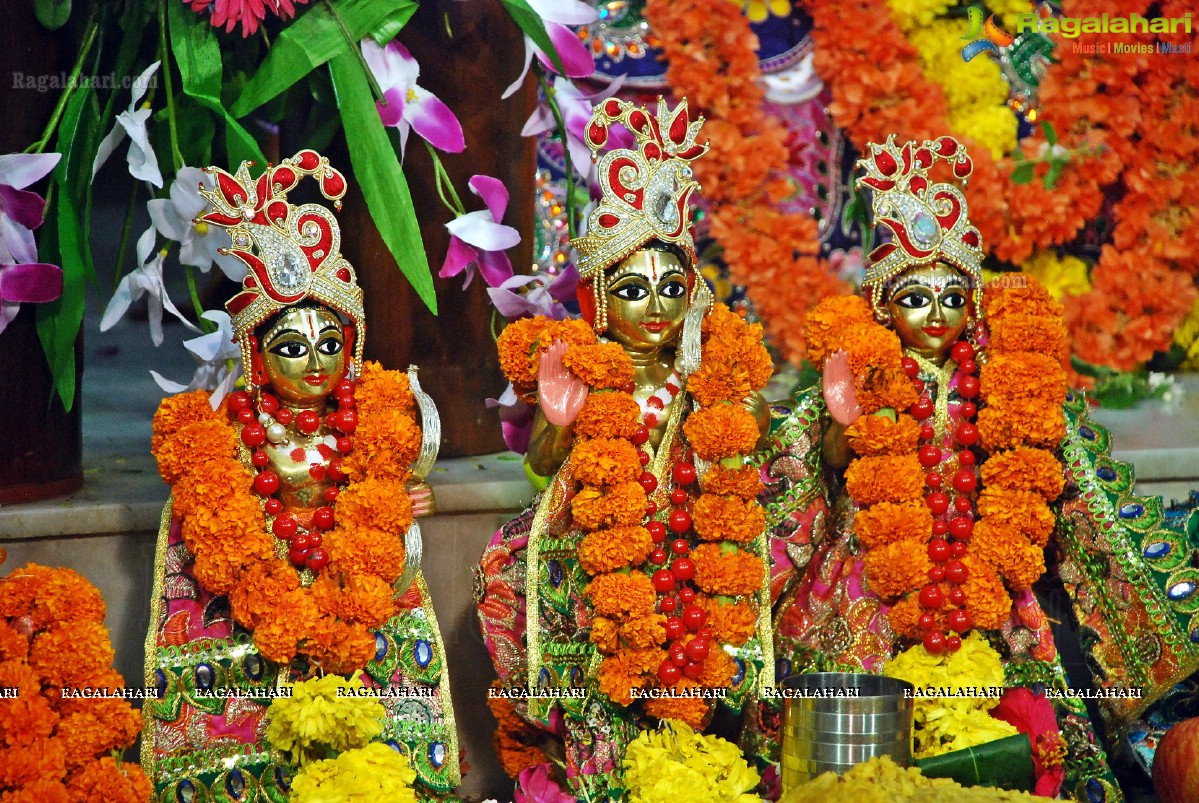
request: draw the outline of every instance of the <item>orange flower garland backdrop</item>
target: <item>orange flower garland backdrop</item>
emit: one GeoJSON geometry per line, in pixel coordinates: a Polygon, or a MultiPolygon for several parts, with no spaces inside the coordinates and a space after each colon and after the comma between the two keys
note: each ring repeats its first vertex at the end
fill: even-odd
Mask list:
{"type": "MultiPolygon", "coordinates": [[[[1063,470],[1053,451],[1066,432],[1062,408],[1067,386],[1061,359],[1067,346],[1061,306],[1031,279],[1024,287],[989,286],[984,293],[984,307],[993,338],[980,379],[979,441],[989,455],[981,464],[977,519],[963,561],[967,570],[964,607],[975,627],[998,629],[1010,612],[1012,601],[1006,589],[1026,590],[1046,571],[1042,552],[1055,522],[1048,505],[1063,491],[1063,470]],[[1023,338],[1030,324],[1039,328],[1037,338],[1023,338]],[[1024,348],[1035,343],[1057,359],[1024,348]]],[[[838,348],[847,352],[863,414],[845,430],[856,457],[845,471],[846,490],[859,507],[853,523],[864,552],[865,573],[871,588],[892,606],[888,616],[892,626],[903,637],[920,640],[927,629],[919,624],[921,615],[931,612],[940,631],[949,630],[953,606],[922,607],[917,592],[928,585],[933,518],[924,496],[924,471],[917,457],[918,423],[909,410],[918,397],[902,366],[903,353],[898,336],[874,321],[868,303],[853,296],[826,300],[807,316],[808,343],[820,366],[838,348]]],[[[933,585],[948,599],[950,584],[945,580],[933,585]]]]}
{"type": "Polygon", "coordinates": [[[406,376],[367,361],[357,382],[355,397],[359,420],[353,451],[343,463],[349,482],[338,494],[336,527],[324,538],[331,560],[311,586],[303,586],[293,565],[278,555],[271,527],[274,517],[267,515],[253,489],[253,475],[239,458],[238,424],[231,422],[225,406],[212,412],[205,391],[196,391],[165,399],[154,418],[152,448],[163,477],[172,487],[172,514],[180,520],[184,542],[195,559],[194,574],[207,591],[229,596],[233,619],[253,633],[255,645],[269,659],[286,665],[299,653],[311,657],[326,671],[345,675],[364,666],[375,653],[371,632],[397,612],[392,586],[402,572],[405,557],[403,537],[414,516],[404,485],[420,448],[421,432],[414,417],[415,404],[406,376]]]}
{"type": "Polygon", "coordinates": [[[125,686],[122,676],[111,668],[114,655],[104,623],[105,607],[97,589],[74,571],[29,564],[0,580],[0,687],[18,690],[15,697],[0,697],[0,799],[8,803],[142,803],[150,798],[151,784],[137,764],[118,762],[111,753],[132,746],[141,728],[141,716],[120,694],[125,686]],[[75,696],[81,690],[111,690],[117,697],[75,696]]]}
{"type": "MultiPolygon", "coordinates": [[[[1125,370],[1138,368],[1156,352],[1170,348],[1172,335],[1199,295],[1194,284],[1194,255],[1199,249],[1199,172],[1189,168],[1199,147],[1199,74],[1186,56],[1076,52],[1060,45],[1040,88],[1041,119],[1053,126],[1064,149],[1092,154],[1067,164],[1050,190],[1041,181],[1051,167],[1041,156],[1050,145],[1040,128],[1019,143],[1022,157],[1037,162],[1035,180],[1021,185],[1011,181],[1018,161],[1010,155],[996,162],[987,148],[954,130],[944,89],[924,73],[919,51],[905,36],[885,0],[808,0],[800,5],[812,16],[816,71],[834,93],[829,113],[859,148],[893,134],[900,140],[934,139],[949,132],[968,147],[975,164],[971,216],[990,255],[1018,267],[1039,250],[1068,245],[1102,210],[1105,194],[1118,199],[1109,211],[1115,224],[1092,273],[1092,289],[1065,301],[1074,351],[1085,360],[1125,370]]],[[[812,222],[779,214],[770,203],[776,187],[769,166],[782,163],[780,126],[762,113],[755,40],[743,15],[728,14],[727,0],[649,0],[645,12],[669,61],[667,77],[676,96],[686,96],[708,116],[715,158],[695,168],[713,205],[712,230],[735,281],[744,285],[772,335],[793,363],[803,356],[798,323],[806,310],[825,296],[843,291],[815,255],[812,222]]],[[[1178,0],[1157,5],[1144,2],[1124,12],[1178,18],[1189,10],[1178,0]]],[[[1121,42],[1193,44],[1194,34],[1128,34],[1121,42]]],[[[1066,2],[1063,14],[1095,18],[1112,9],[1097,0],[1066,2]]]]}
{"type": "Polygon", "coordinates": [[[775,168],[786,163],[785,131],[779,121],[765,113],[757,54],[758,42],[745,15],[733,13],[727,0],[648,0],[644,12],[668,61],[667,79],[676,97],[685,97],[706,116],[705,130],[710,138],[709,156],[693,166],[710,210],[711,234],[723,249],[723,257],[735,282],[744,286],[773,339],[788,359],[798,365],[804,355],[803,314],[822,298],[849,291],[820,258],[815,223],[808,215],[780,213],[775,203],[793,191],[775,168]]]}
{"type": "MultiPolygon", "coordinates": [[[[599,670],[599,689],[617,704],[632,705],[632,690],[668,684],[679,689],[728,686],[736,668],[722,648],[713,648],[701,659],[702,673],[665,684],[659,670],[672,659],[666,643],[687,650],[697,633],[670,633],[669,618],[659,610],[659,592],[647,572],[669,572],[664,560],[655,564],[650,555],[667,538],[666,482],[646,493],[645,472],[636,445],[646,442],[639,409],[630,391],[634,375],[632,360],[618,344],[599,344],[589,326],[579,321],[554,321],[541,317],[515,321],[504,330],[499,341],[501,364],[519,394],[535,401],[539,357],[557,339],[571,344],[563,363],[591,389],[575,424],[575,442],[568,460],[578,486],[570,505],[575,526],[585,532],[579,546],[580,563],[591,578],[584,595],[592,607],[591,640],[605,656],[599,670]]],[[[756,594],[765,581],[765,565],[746,545],[765,531],[765,513],[755,500],[762,486],[754,468],[741,466],[741,457],[754,449],[760,433],[753,415],[741,405],[745,398],[768,383],[773,368],[761,341],[761,331],[718,303],[704,318],[701,368],[690,378],[689,390],[700,405],[683,426],[695,454],[713,464],[701,480],[702,492],[696,497],[684,490],[691,507],[689,518],[702,543],[686,555],[674,554],[672,568],[689,559],[699,592],[694,599],[715,644],[744,645],[754,633],[759,612],[756,594]]],[[[680,719],[697,728],[702,727],[709,707],[703,699],[664,698],[647,701],[645,711],[655,717],[680,719]]],[[[675,474],[675,493],[695,481],[675,474]]]]}
{"type": "MultiPolygon", "coordinates": [[[[1039,249],[1068,244],[1101,209],[1106,189],[1122,177],[1126,192],[1111,211],[1117,225],[1094,270],[1092,291],[1067,300],[1067,317],[1075,351],[1085,360],[1127,370],[1140,366],[1158,350],[1169,349],[1173,332],[1198,295],[1192,280],[1194,254],[1199,246],[1199,213],[1191,200],[1199,190],[1199,175],[1188,167],[1199,144],[1199,76],[1186,59],[1158,55],[1076,53],[1068,46],[1055,49],[1056,60],[1040,86],[1041,119],[1053,125],[1064,148],[1097,151],[1097,155],[1067,165],[1051,190],[1040,181],[1050,167],[1039,163],[1036,181],[1018,185],[1010,179],[1017,163],[1010,156],[996,162],[985,148],[958,134],[974,158],[974,185],[984,190],[971,195],[971,218],[991,255],[1018,266],[1039,249]]],[[[943,90],[924,74],[917,51],[904,37],[884,0],[809,0],[804,5],[813,16],[816,70],[833,89],[832,116],[859,147],[893,133],[900,139],[931,139],[952,131],[943,90]]],[[[1077,17],[1098,17],[1112,9],[1097,0],[1065,3],[1064,13],[1077,17]]],[[[1040,129],[1020,143],[1025,158],[1036,159],[1049,144],[1040,129]]],[[[1186,10],[1179,1],[1161,4],[1160,16],[1181,16],[1186,10]]],[[[1158,35],[1131,33],[1124,41],[1152,44],[1158,35]]],[[[1182,44],[1191,34],[1162,35],[1160,39],[1182,44]]],[[[1142,2],[1135,10],[1148,16],[1152,4],[1142,2]]]]}

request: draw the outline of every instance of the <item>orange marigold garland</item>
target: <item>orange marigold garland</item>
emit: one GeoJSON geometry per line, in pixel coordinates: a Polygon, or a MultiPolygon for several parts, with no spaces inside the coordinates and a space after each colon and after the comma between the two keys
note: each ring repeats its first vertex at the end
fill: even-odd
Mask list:
{"type": "Polygon", "coordinates": [[[846,288],[820,259],[815,223],[808,215],[781,212],[775,204],[792,192],[776,168],[786,162],[785,130],[777,118],[764,112],[764,91],[759,81],[758,42],[744,14],[730,14],[727,0],[648,0],[643,13],[659,41],[667,63],[667,79],[676,97],[685,97],[705,114],[712,157],[693,165],[709,206],[712,236],[723,248],[722,256],[735,282],[746,287],[749,297],[787,358],[798,365],[804,354],[803,315],[816,301],[843,293],[846,288]]]}
{"type": "MultiPolygon", "coordinates": [[[[619,345],[595,343],[595,333],[544,319],[523,320],[510,336],[507,328],[499,341],[501,364],[518,391],[535,400],[538,358],[556,338],[571,343],[562,361],[591,389],[576,422],[570,463],[577,486],[571,502],[573,525],[585,533],[579,545],[579,562],[591,577],[584,593],[594,612],[590,638],[603,655],[598,678],[600,690],[616,703],[632,704],[632,690],[660,685],[683,689],[698,685],[727,686],[736,668],[721,649],[707,646],[712,638],[720,644],[743,645],[754,635],[758,617],[757,593],[765,581],[765,565],[748,545],[764,531],[764,512],[755,500],[761,489],[760,476],[740,459],[756,446],[760,430],[743,402],[769,380],[773,369],[761,341],[761,330],[718,304],[704,317],[701,365],[687,387],[699,407],[687,420],[683,432],[697,455],[714,463],[702,479],[700,495],[690,491],[698,477],[688,456],[660,479],[646,470],[639,449],[649,439],[636,402],[627,388],[633,377],[632,361],[619,345]],[[685,536],[693,526],[698,537],[709,542],[693,548],[685,536]],[[684,588],[677,599],[668,595],[693,578],[698,589],[684,588]]],[[[709,710],[704,699],[654,699],[645,704],[649,715],[681,719],[701,728],[709,710]]]]}
{"type": "Polygon", "coordinates": [[[123,678],[111,668],[113,652],[104,624],[105,608],[96,587],[72,570],[29,564],[0,580],[0,687],[17,689],[17,696],[0,699],[0,800],[35,800],[39,803],[142,803],[150,798],[151,783],[137,764],[119,762],[111,753],[131,747],[141,729],[141,715],[120,697],[63,696],[67,689],[109,690],[118,693],[124,688],[123,678]]]}
{"type": "MultiPolygon", "coordinates": [[[[980,379],[974,379],[974,348],[959,342],[951,354],[959,368],[958,391],[967,407],[976,396],[983,406],[975,428],[967,411],[954,434],[962,450],[943,465],[940,445],[916,446],[934,437],[932,402],[924,397],[913,404],[896,374],[911,388],[921,365],[903,356],[897,339],[866,318],[866,301],[842,299],[823,303],[810,314],[811,337],[823,358],[845,348],[859,390],[867,377],[875,393],[857,396],[864,413],[847,430],[848,443],[857,455],[845,471],[846,489],[858,506],[853,525],[864,551],[865,575],[871,589],[890,604],[890,625],[904,637],[923,641],[930,650],[953,649],[958,635],[943,636],[946,629],[960,635],[975,626],[990,629],[1000,626],[1012,607],[1006,585],[1016,591],[1027,589],[1046,570],[1041,550],[1053,529],[1054,517],[1048,506],[1063,491],[1063,470],[1053,451],[1064,433],[1065,372],[1059,359],[1016,347],[1021,342],[1009,336],[990,348],[980,379]],[[978,442],[989,454],[975,474],[972,444],[978,442]],[[955,512],[946,519],[933,519],[949,512],[951,501],[955,512]]],[[[1060,306],[1031,280],[1022,288],[988,287],[982,300],[989,322],[998,332],[1008,330],[1013,318],[1036,316],[1040,322],[1038,343],[1051,355],[1065,354],[1065,335],[1060,306]]]]}
{"type": "Polygon", "coordinates": [[[212,593],[229,595],[233,619],[253,632],[256,647],[269,659],[286,665],[299,653],[314,659],[327,671],[345,674],[365,666],[375,651],[371,630],[385,623],[397,610],[390,588],[402,573],[404,561],[403,535],[414,519],[404,486],[422,439],[414,416],[415,402],[405,376],[367,361],[356,383],[355,398],[360,422],[354,438],[354,451],[342,464],[349,481],[337,496],[337,522],[324,539],[330,558],[317,583],[304,587],[290,563],[276,556],[272,524],[253,488],[253,475],[238,456],[238,424],[230,423],[225,407],[213,412],[201,390],[165,399],[154,419],[152,448],[164,478],[172,484],[172,514],[180,520],[184,542],[195,559],[194,572],[201,585],[212,593]]]}

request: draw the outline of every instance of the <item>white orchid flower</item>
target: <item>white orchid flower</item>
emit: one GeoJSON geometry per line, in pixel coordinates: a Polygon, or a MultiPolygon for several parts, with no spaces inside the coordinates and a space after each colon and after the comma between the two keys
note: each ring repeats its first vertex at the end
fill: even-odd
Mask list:
{"type": "Polygon", "coordinates": [[[133,302],[145,295],[149,296],[148,300],[149,322],[152,340],[157,347],[163,343],[162,317],[164,308],[181,321],[192,331],[200,331],[181,314],[168,296],[163,279],[163,266],[166,253],[165,249],[154,252],[155,230],[152,226],[142,234],[137,243],[137,255],[141,266],[128,274],[121,280],[101,319],[100,331],[107,331],[123,316],[133,302]]]}
{"type": "Polygon", "coordinates": [[[152,200],[147,204],[151,220],[161,235],[180,244],[179,261],[207,273],[214,262],[231,281],[239,283],[246,277],[247,268],[241,261],[219,251],[231,247],[231,239],[226,229],[193,220],[208,208],[209,202],[198,192],[201,185],[208,189],[215,189],[215,177],[197,168],[183,167],[171,185],[169,198],[152,200]]]}
{"type": "Polygon", "coordinates": [[[234,339],[230,316],[225,311],[211,310],[204,313],[202,317],[218,326],[216,331],[184,341],[185,348],[192,353],[200,364],[189,383],[185,385],[167,379],[155,371],[149,372],[157,383],[166,393],[177,393],[199,389],[211,390],[210,403],[213,409],[217,409],[225,395],[231,390],[242,372],[240,349],[234,339]]]}
{"type": "Polygon", "coordinates": [[[118,115],[113,129],[100,144],[93,166],[93,178],[127,135],[131,139],[127,157],[130,172],[135,178],[146,181],[157,188],[163,187],[163,180],[154,151],[149,141],[147,122],[152,113],[149,107],[137,107],[147,90],[160,63],[156,61],[134,80],[130,105],[127,110],[118,115]]]}

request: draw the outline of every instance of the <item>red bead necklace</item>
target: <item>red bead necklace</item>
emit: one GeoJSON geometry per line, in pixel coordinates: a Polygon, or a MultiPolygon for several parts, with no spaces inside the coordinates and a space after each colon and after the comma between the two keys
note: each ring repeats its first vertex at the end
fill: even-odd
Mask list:
{"type": "MultiPolygon", "coordinates": [[[[689,508],[691,495],[688,489],[696,483],[698,473],[689,453],[686,458],[672,467],[671,476],[673,487],[668,496],[670,511],[665,521],[657,520],[658,505],[651,501],[646,511],[647,527],[655,546],[649,557],[650,563],[658,567],[651,576],[651,581],[659,597],[659,611],[667,616],[665,627],[668,657],[659,665],[658,676],[665,686],[675,685],[683,676],[696,681],[703,675],[705,662],[711,650],[712,631],[706,625],[707,612],[696,602],[698,591],[694,583],[696,567],[690,556],[691,543],[687,536],[692,531],[692,517],[689,508]]],[[[645,470],[638,480],[648,495],[658,490],[658,481],[652,472],[645,470]]],[[[631,439],[635,446],[642,447],[649,440],[649,428],[643,423],[631,439]]],[[[649,465],[649,453],[639,448],[638,453],[643,466],[649,465]]]]}
{"type": "Polygon", "coordinates": [[[304,435],[313,435],[320,429],[321,417],[314,410],[303,410],[297,413],[281,405],[277,397],[265,391],[259,393],[256,405],[247,392],[238,391],[230,395],[229,412],[242,426],[241,441],[252,450],[251,461],[258,471],[253,480],[254,491],[265,499],[263,506],[267,515],[275,517],[270,527],[275,537],[287,543],[289,560],[296,567],[318,572],[328,565],[331,556],[323,546],[323,533],[335,527],[334,505],[346,476],[342,469],[342,457],[353,450],[352,435],[357,426],[353,380],[344,378],[334,387],[337,408],[324,417],[326,429],[341,433],[336,439],[336,452],[322,443],[318,447],[325,462],[311,465],[310,472],[316,480],[330,480],[334,483],[324,490],[325,505],[312,511],[311,526],[305,526],[293,515],[283,515],[283,503],[276,495],[282,486],[278,474],[269,468],[270,459],[264,447],[268,443],[277,444],[286,440],[288,427],[294,425],[295,430],[304,435]]]}
{"type": "MultiPolygon", "coordinates": [[[[957,391],[963,402],[959,410],[961,421],[954,432],[954,439],[960,448],[956,455],[944,455],[936,442],[936,429],[933,423],[934,404],[919,377],[920,365],[910,357],[903,358],[903,369],[913,381],[920,398],[908,411],[920,424],[921,445],[917,453],[918,462],[927,470],[925,503],[934,517],[927,554],[933,565],[928,574],[928,581],[919,591],[918,600],[923,612],[917,621],[924,631],[923,644],[933,654],[961,649],[961,635],[973,626],[964,586],[969,578],[969,569],[963,562],[974,527],[976,492],[979,484],[975,467],[977,459],[971,448],[978,442],[979,434],[974,422],[978,407],[973,401],[979,393],[974,347],[967,341],[957,341],[950,350],[950,357],[957,365],[957,391]],[[947,484],[939,469],[944,459],[958,467],[947,484]],[[944,618],[950,632],[945,632],[936,613],[950,607],[944,618]]],[[[948,394],[948,385],[939,391],[948,394]]]]}

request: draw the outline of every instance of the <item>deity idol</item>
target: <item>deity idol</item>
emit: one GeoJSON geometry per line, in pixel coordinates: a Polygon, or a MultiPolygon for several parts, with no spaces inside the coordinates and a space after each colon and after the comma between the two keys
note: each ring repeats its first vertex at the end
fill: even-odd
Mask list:
{"type": "Polygon", "coordinates": [[[265,713],[275,690],[320,674],[362,675],[367,688],[405,693],[380,697],[386,711],[379,739],[408,757],[418,799],[444,799],[461,780],[444,651],[425,581],[420,571],[421,537],[413,516],[432,513],[432,496],[422,481],[436,456],[440,425],[431,401],[408,376],[363,361],[363,294],[351,265],[340,255],[340,229],[332,211],[319,204],[292,205],[286,198],[302,177],[312,176],[338,208],[347,186],[344,177],[313,151],[303,151],[252,180],[245,162],[235,175],[210,167],[217,188],[201,191],[213,207],[196,222],[230,229],[233,254],[250,268],[242,289],[226,304],[246,370],[245,390],[232,393],[215,412],[202,390],[166,399],[155,416],[153,451],[172,493],[160,529],[146,662],[147,685],[159,687],[160,697],[144,706],[143,765],[163,801],[287,800],[293,769],[267,737],[265,713]]]}
{"type": "MultiPolygon", "coordinates": [[[[824,372],[822,384],[798,394],[759,458],[768,488],[766,505],[773,536],[790,543],[789,554],[800,573],[776,615],[778,675],[821,670],[880,671],[903,650],[923,651],[929,660],[959,649],[972,631],[982,636],[1001,660],[1007,685],[1066,691],[1067,682],[1049,624],[1032,586],[1047,574],[1046,555],[1070,598],[1098,689],[1115,696],[1097,702],[1111,735],[1118,735],[1156,698],[1199,666],[1196,576],[1187,535],[1163,519],[1160,500],[1135,497],[1131,468],[1111,458],[1108,434],[1087,418],[1083,396],[1069,390],[1063,363],[1068,353],[1061,307],[1028,277],[982,285],[980,235],[969,222],[965,197],[955,183],[935,183],[930,173],[941,166],[964,182],[973,166],[958,142],[944,137],[920,143],[871,145],[859,184],[872,190],[875,219],[891,236],[872,252],[863,295],[827,300],[808,317],[809,356],[824,372]]],[[[1092,801],[1121,799],[1080,699],[1054,700],[1058,729],[1033,745],[1039,792],[1092,801]]],[[[1037,588],[1052,591],[1052,573],[1037,588]]]]}
{"type": "Polygon", "coordinates": [[[597,163],[603,197],[590,216],[588,234],[575,240],[581,284],[578,294],[584,320],[521,319],[508,325],[499,341],[501,363],[519,395],[539,405],[526,463],[552,481],[530,508],[499,530],[480,561],[477,604],[486,643],[503,687],[548,688],[555,696],[523,700],[499,714],[504,729],[518,716],[541,729],[541,751],[500,733],[501,757],[513,776],[524,767],[517,796],[556,786],[562,799],[619,800],[625,789],[621,763],[628,745],[642,730],[670,717],[702,731],[716,716],[728,726],[760,688],[773,685],[770,572],[759,472],[746,461],[768,428],[769,414],[758,392],[772,374],[759,329],[708,298],[688,228],[688,198],[696,186],[687,163],[705,152],[684,102],[672,110],[660,101],[656,114],[611,98],[597,108],[586,133],[593,152],[605,147],[611,126],[621,123],[636,138],[637,149],[611,149],[597,163]]]}

